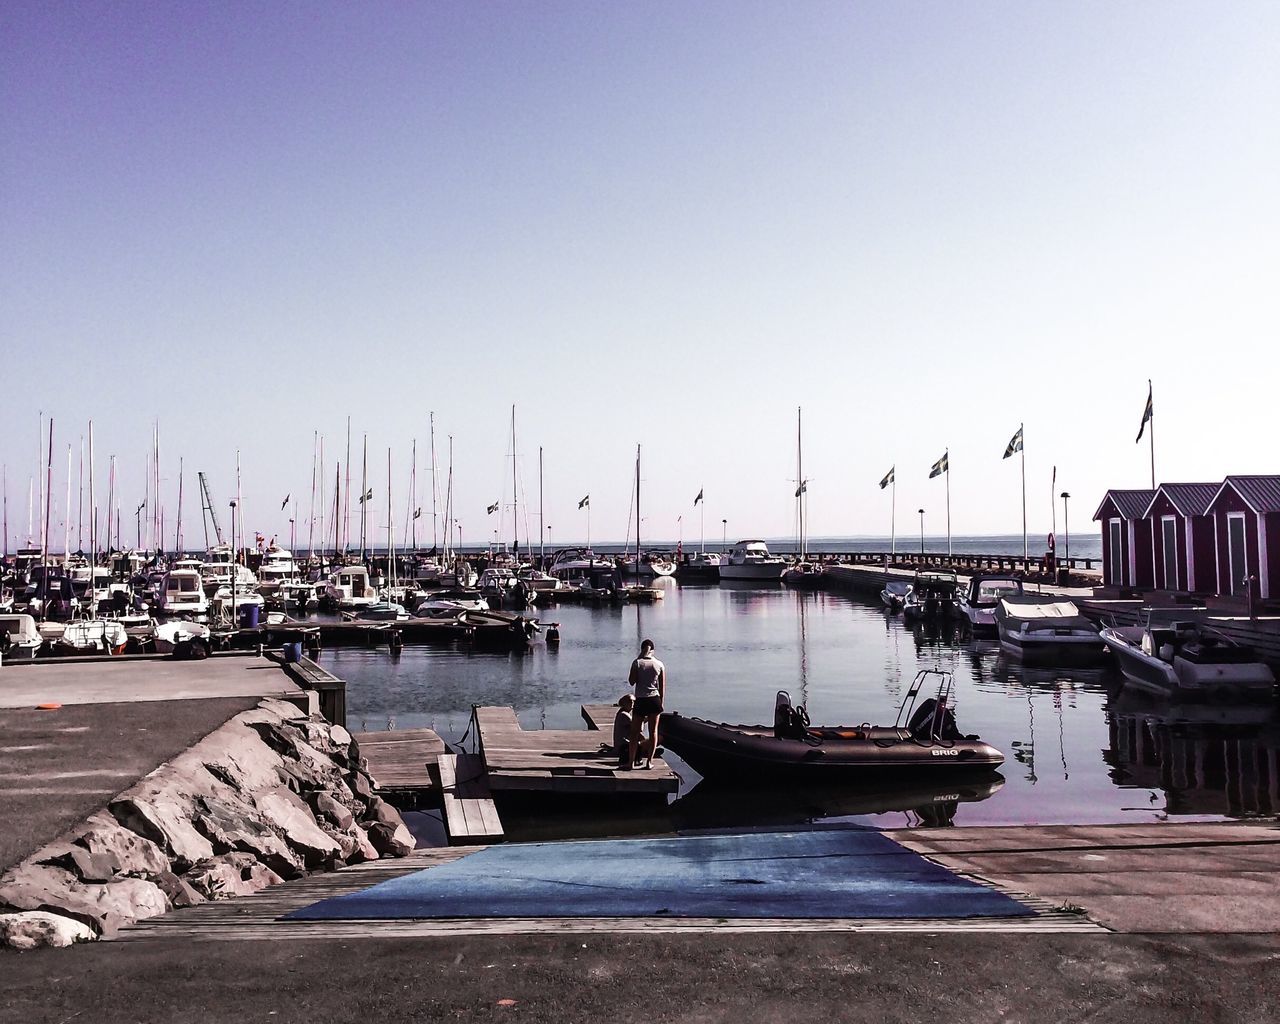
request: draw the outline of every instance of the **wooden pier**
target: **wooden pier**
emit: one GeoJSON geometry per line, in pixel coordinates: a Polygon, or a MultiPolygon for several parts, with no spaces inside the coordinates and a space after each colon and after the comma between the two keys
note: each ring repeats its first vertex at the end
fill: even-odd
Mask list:
{"type": "Polygon", "coordinates": [[[433,729],[411,729],[356,733],[354,737],[379,792],[396,806],[415,803],[424,795],[436,788],[431,773],[439,758],[448,752],[444,742],[433,729]]]}
{"type": "Polygon", "coordinates": [[[446,827],[451,844],[486,842],[503,839],[504,831],[487,781],[486,768],[482,757],[472,754],[442,754],[436,764],[442,795],[446,827]]]}
{"type": "Polygon", "coordinates": [[[484,760],[490,788],[495,792],[512,791],[560,794],[612,794],[636,796],[656,796],[677,792],[680,780],[662,758],[655,758],[649,769],[619,770],[616,756],[610,750],[602,749],[599,732],[591,730],[523,730],[510,707],[477,707],[472,711],[480,752],[484,760]]]}

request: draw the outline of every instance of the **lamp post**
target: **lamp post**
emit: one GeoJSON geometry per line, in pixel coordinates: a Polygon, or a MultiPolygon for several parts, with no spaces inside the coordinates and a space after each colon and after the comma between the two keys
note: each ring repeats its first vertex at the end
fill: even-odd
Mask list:
{"type": "Polygon", "coordinates": [[[458,553],[461,555],[463,532],[463,528],[461,523],[457,523],[456,527],[458,534],[458,553]]]}
{"type": "Polygon", "coordinates": [[[232,628],[238,627],[236,591],[237,573],[236,529],[236,508],[238,503],[234,500],[230,500],[232,562],[230,568],[230,583],[232,603],[232,628]]]}
{"type": "Polygon", "coordinates": [[[722,548],[727,548],[727,519],[722,519],[722,548]]]}
{"type": "Polygon", "coordinates": [[[924,536],[924,516],[925,510],[921,507],[918,511],[920,518],[920,550],[922,557],[925,551],[924,536]]]}
{"type": "MultiPolygon", "coordinates": [[[[554,555],[554,547],[552,543],[552,527],[549,525],[546,526],[547,538],[547,542],[548,546],[552,547],[554,555]]],[[[545,565],[541,568],[545,569],[545,565]]]]}
{"type": "Polygon", "coordinates": [[[1069,574],[1070,569],[1069,558],[1069,536],[1068,513],[1068,501],[1071,496],[1064,490],[1060,496],[1062,498],[1064,511],[1064,559],[1069,574]]]}

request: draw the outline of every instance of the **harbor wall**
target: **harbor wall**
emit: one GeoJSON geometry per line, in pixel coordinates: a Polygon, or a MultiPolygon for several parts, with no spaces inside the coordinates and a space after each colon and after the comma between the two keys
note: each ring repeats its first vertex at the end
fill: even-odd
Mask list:
{"type": "Polygon", "coordinates": [[[112,799],[107,806],[0,876],[0,942],[19,948],[47,945],[61,946],[113,935],[120,928],[174,908],[249,894],[288,879],[382,857],[408,855],[416,844],[397,811],[374,794],[372,781],[361,765],[358,746],[346,729],[280,700],[268,699],[240,714],[112,799]]]}

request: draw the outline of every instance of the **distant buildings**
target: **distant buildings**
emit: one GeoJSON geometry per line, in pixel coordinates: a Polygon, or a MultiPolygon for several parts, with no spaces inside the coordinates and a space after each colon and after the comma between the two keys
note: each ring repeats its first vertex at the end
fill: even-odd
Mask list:
{"type": "Polygon", "coordinates": [[[1209,595],[1244,595],[1247,578],[1256,579],[1258,598],[1280,597],[1280,475],[1235,475],[1219,483],[1164,483],[1154,490],[1108,490],[1093,518],[1102,524],[1103,584],[1128,588],[1170,590],[1209,595]]]}

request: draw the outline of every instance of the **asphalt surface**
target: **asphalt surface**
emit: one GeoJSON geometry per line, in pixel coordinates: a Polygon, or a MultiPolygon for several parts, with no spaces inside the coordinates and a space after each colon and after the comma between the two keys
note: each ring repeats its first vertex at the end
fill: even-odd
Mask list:
{"type": "MultiPolygon", "coordinates": [[[[164,762],[181,753],[236,714],[257,705],[258,697],[116,703],[68,704],[55,711],[41,711],[31,707],[0,710],[0,869],[10,867],[57,837],[164,762]]],[[[41,669],[11,670],[35,673],[41,669]]]]}
{"type": "Polygon", "coordinates": [[[849,1021],[994,1022],[1262,1022],[1280,1016],[1280,938],[1273,936],[1179,937],[963,934],[791,934],[632,937],[586,936],[480,936],[397,940],[96,943],[72,949],[0,954],[0,1019],[26,1022],[242,1022],[413,1021],[667,1022],[849,1021]]]}

